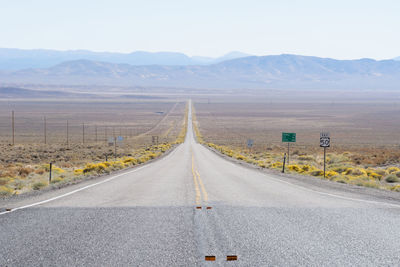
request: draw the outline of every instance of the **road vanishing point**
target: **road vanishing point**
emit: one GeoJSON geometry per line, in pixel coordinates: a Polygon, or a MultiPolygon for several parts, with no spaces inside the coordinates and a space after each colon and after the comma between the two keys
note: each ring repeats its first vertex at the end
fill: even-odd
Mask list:
{"type": "Polygon", "coordinates": [[[262,266],[400,266],[400,203],[352,191],[341,191],[334,187],[319,185],[308,185],[295,179],[268,173],[237,164],[224,158],[195,141],[192,129],[191,109],[189,104],[188,127],[185,142],[163,158],[148,164],[60,189],[2,204],[0,216],[0,266],[262,266]],[[4,205],[10,205],[11,211],[5,211],[4,205]]]}

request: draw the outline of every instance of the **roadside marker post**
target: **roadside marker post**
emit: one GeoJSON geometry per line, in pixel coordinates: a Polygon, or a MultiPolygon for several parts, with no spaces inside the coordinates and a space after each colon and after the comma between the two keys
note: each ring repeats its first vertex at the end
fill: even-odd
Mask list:
{"type": "Polygon", "coordinates": [[[50,162],[49,167],[49,183],[51,183],[52,177],[52,162],[50,162]]]}
{"type": "Polygon", "coordinates": [[[324,178],[326,178],[326,148],[329,147],[330,147],[330,133],[328,132],[321,132],[320,135],[320,147],[323,147],[324,149],[324,178]]]}
{"type": "Polygon", "coordinates": [[[282,142],[287,142],[288,144],[287,160],[287,164],[289,165],[290,153],[290,143],[295,142],[296,142],[296,133],[290,133],[282,132],[282,142]]]}
{"type": "Polygon", "coordinates": [[[286,152],[284,155],[283,164],[282,173],[286,172],[285,171],[285,167],[286,157],[286,152]]]}

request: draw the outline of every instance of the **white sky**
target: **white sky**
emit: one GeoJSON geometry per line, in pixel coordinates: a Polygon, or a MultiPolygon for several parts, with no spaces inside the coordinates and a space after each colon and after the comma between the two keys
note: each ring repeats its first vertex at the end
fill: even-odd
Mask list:
{"type": "Polygon", "coordinates": [[[139,0],[4,0],[0,0],[0,47],[31,49],[42,48],[46,49],[67,50],[84,49],[96,51],[130,52],[139,50],[150,51],[177,51],[190,55],[219,56],[231,51],[239,51],[257,55],[263,55],[287,53],[346,59],[369,57],[377,59],[392,58],[400,55],[400,1],[396,0],[243,0],[139,0]]]}

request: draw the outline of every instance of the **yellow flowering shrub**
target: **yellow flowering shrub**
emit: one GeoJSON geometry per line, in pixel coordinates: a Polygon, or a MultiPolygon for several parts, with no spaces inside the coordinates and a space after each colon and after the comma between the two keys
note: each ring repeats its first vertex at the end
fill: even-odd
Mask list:
{"type": "Polygon", "coordinates": [[[332,170],[326,172],[326,177],[330,178],[338,175],[339,173],[336,172],[332,170]]]}
{"type": "Polygon", "coordinates": [[[274,168],[282,168],[283,167],[283,163],[281,162],[275,162],[271,164],[271,167],[274,168]]]}
{"type": "Polygon", "coordinates": [[[83,174],[83,170],[81,169],[75,169],[74,171],[74,175],[82,175],[83,174]]]}
{"type": "Polygon", "coordinates": [[[11,195],[14,191],[10,188],[6,186],[0,186],[0,197],[3,197],[11,195]]]}
{"type": "Polygon", "coordinates": [[[399,172],[400,170],[398,167],[390,167],[386,169],[386,172],[390,174],[397,172],[399,172]]]}

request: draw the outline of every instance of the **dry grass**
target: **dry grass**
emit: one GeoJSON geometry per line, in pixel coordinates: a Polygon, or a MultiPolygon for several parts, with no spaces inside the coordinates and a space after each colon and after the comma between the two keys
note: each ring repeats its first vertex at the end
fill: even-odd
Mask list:
{"type": "MultiPolygon", "coordinates": [[[[70,141],[69,147],[60,139],[49,139],[53,142],[49,144],[28,143],[31,139],[29,135],[21,142],[14,146],[4,143],[0,145],[0,197],[23,193],[32,190],[39,190],[50,185],[48,181],[49,173],[49,162],[53,162],[51,185],[58,186],[62,184],[80,180],[89,175],[98,175],[144,163],[161,155],[170,149],[175,144],[182,143],[186,134],[187,118],[187,106],[185,109],[185,102],[176,103],[172,102],[168,103],[149,103],[143,104],[137,103],[140,107],[135,109],[143,108],[150,113],[140,118],[139,114],[135,117],[131,111],[125,111],[133,116],[131,120],[139,130],[137,135],[124,135],[124,141],[117,144],[117,155],[114,155],[114,146],[107,146],[103,140],[94,141],[92,132],[86,132],[88,138],[84,144],[70,141]],[[152,135],[159,135],[159,144],[152,144],[152,135]],[[165,110],[164,115],[157,114],[158,110],[165,110]]],[[[18,141],[22,140],[22,136],[18,136],[18,141]]],[[[118,111],[125,112],[123,108],[118,111]]]]}
{"type": "Polygon", "coordinates": [[[195,103],[197,119],[193,124],[195,132],[203,143],[230,157],[266,168],[282,170],[283,155],[287,150],[287,145],[280,142],[281,132],[297,132],[297,142],[291,145],[290,162],[285,171],[306,175],[323,178],[323,151],[319,146],[319,131],[324,130],[331,131],[332,147],[328,149],[326,179],[338,182],[397,191],[400,190],[400,153],[398,139],[399,129],[392,126],[391,120],[395,111],[399,115],[400,108],[375,105],[371,107],[367,104],[343,105],[337,104],[337,108],[328,109],[319,104],[292,104],[288,106],[283,105],[259,103],[226,103],[222,102],[213,104],[195,103]],[[246,146],[248,138],[255,140],[255,144],[250,151],[246,146]]]}

